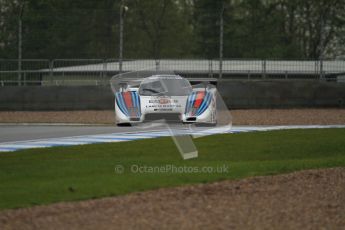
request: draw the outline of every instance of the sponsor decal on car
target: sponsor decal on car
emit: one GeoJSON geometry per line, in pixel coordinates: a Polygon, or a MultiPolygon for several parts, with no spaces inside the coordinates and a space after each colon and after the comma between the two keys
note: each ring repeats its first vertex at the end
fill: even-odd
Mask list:
{"type": "Polygon", "coordinates": [[[165,104],[178,103],[178,100],[177,99],[165,98],[153,98],[155,99],[151,99],[150,98],[149,103],[154,104],[165,104]]]}
{"type": "Polygon", "coordinates": [[[162,98],[163,99],[159,99],[159,103],[162,104],[166,104],[171,103],[171,100],[170,99],[162,98]]]}

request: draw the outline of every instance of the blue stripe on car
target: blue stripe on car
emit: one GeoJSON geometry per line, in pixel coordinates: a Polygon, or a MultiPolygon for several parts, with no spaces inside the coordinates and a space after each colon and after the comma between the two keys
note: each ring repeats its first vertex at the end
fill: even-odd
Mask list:
{"type": "Polygon", "coordinates": [[[199,116],[204,112],[205,112],[209,105],[211,101],[212,97],[211,93],[209,92],[207,92],[207,94],[202,104],[198,110],[196,114],[198,116],[199,116]]]}
{"type": "MultiPolygon", "coordinates": [[[[133,91],[131,91],[131,97],[133,108],[137,108],[135,92],[133,91]]],[[[138,116],[138,112],[136,115],[138,116]]]]}
{"type": "Polygon", "coordinates": [[[198,115],[200,110],[202,110],[202,109],[205,105],[207,101],[209,93],[207,92],[204,98],[203,99],[202,103],[201,104],[196,113],[196,115],[198,115]]]}
{"type": "Polygon", "coordinates": [[[193,92],[190,99],[189,105],[188,112],[190,112],[193,106],[196,96],[196,93],[198,92],[193,92]]]}
{"type": "Polygon", "coordinates": [[[136,107],[135,100],[134,93],[135,92],[131,91],[131,99],[133,107],[136,107]]]}
{"type": "MultiPolygon", "coordinates": [[[[124,100],[123,96],[121,92],[117,92],[115,96],[116,96],[116,102],[121,112],[128,117],[130,116],[129,113],[128,109],[124,101],[124,100]]],[[[133,106],[133,108],[137,108],[137,117],[140,117],[141,115],[140,98],[137,92],[133,91],[131,91],[131,98],[133,106]]]]}
{"type": "Polygon", "coordinates": [[[121,112],[126,115],[125,111],[123,109],[120,105],[120,101],[118,93],[116,93],[115,96],[116,100],[116,104],[117,104],[121,112]]]}
{"type": "Polygon", "coordinates": [[[130,92],[132,93],[133,104],[136,109],[137,107],[137,117],[140,117],[141,115],[140,100],[138,93],[134,91],[130,92]]]}
{"type": "MultiPolygon", "coordinates": [[[[211,93],[210,92],[206,92],[206,94],[201,105],[198,109],[194,115],[199,116],[207,109],[211,101],[212,97],[211,93]]],[[[196,99],[197,92],[194,92],[188,97],[185,112],[186,113],[190,112],[193,108],[194,103],[196,99]]]]}
{"type": "Polygon", "coordinates": [[[123,108],[121,108],[118,96],[116,94],[115,99],[116,97],[116,103],[122,113],[126,115],[125,110],[124,112],[123,108]]]}
{"type": "Polygon", "coordinates": [[[124,115],[129,116],[128,110],[127,109],[124,103],[124,100],[121,92],[117,92],[119,93],[116,93],[116,97],[118,106],[121,111],[124,115]]]}

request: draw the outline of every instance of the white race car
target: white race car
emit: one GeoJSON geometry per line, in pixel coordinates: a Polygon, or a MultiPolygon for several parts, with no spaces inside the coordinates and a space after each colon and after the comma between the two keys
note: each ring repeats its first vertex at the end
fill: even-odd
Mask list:
{"type": "Polygon", "coordinates": [[[192,123],[212,125],[217,125],[216,110],[216,94],[217,90],[215,86],[210,83],[210,79],[195,79],[193,83],[200,83],[192,86],[191,82],[181,76],[175,75],[155,75],[142,79],[136,84],[132,84],[124,81],[120,83],[119,89],[115,94],[115,103],[116,125],[126,125],[144,122],[145,121],[164,119],[168,121],[172,120],[187,123],[192,123]]]}

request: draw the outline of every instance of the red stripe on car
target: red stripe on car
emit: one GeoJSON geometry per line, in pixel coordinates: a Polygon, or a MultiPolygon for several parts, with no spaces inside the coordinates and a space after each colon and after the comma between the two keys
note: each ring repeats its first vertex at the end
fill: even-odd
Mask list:
{"type": "Polygon", "coordinates": [[[125,103],[127,107],[128,108],[129,108],[133,107],[132,103],[132,99],[131,92],[129,91],[125,92],[122,93],[122,94],[124,98],[125,103]]]}
{"type": "Polygon", "coordinates": [[[194,108],[199,108],[203,100],[205,95],[205,91],[200,91],[198,92],[197,93],[196,98],[194,102],[194,108]]]}

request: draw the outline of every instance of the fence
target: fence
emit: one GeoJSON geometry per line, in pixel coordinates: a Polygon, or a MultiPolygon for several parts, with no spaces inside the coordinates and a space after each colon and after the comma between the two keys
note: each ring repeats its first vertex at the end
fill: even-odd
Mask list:
{"type": "MultiPolygon", "coordinates": [[[[306,79],[336,81],[341,82],[345,81],[345,60],[326,60],[322,61],[318,60],[223,60],[221,70],[219,60],[158,60],[144,59],[142,60],[124,60],[122,66],[123,72],[127,72],[145,70],[168,70],[186,77],[221,77],[228,80],[246,79],[251,80],[286,79],[306,79]]],[[[39,85],[43,86],[54,85],[104,85],[108,84],[111,77],[119,73],[119,62],[115,59],[56,59],[52,60],[40,59],[24,59],[20,61],[15,59],[0,59],[0,86],[4,86],[39,85]]]]}

